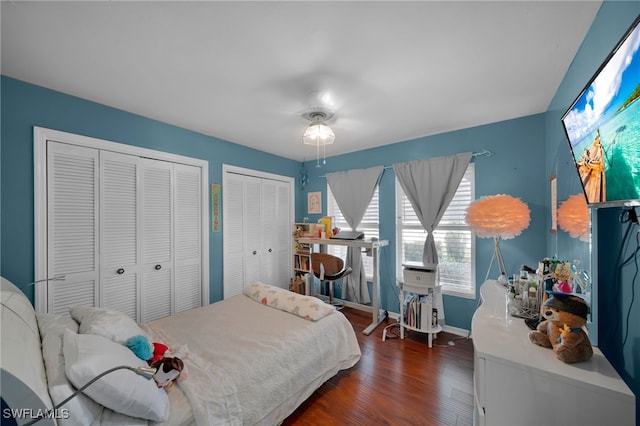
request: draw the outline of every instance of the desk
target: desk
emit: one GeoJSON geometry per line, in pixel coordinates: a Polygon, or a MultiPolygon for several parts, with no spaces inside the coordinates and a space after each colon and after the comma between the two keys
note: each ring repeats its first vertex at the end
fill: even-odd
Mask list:
{"type": "MultiPolygon", "coordinates": [[[[378,325],[388,317],[388,313],[386,310],[382,311],[379,308],[379,295],[380,291],[379,274],[379,252],[380,248],[388,245],[388,240],[350,240],[311,238],[300,238],[298,241],[302,243],[325,245],[337,245],[342,246],[363,248],[371,251],[373,259],[373,279],[372,290],[373,290],[371,307],[372,315],[372,323],[363,330],[364,335],[369,335],[378,325]]],[[[360,310],[363,305],[352,303],[347,303],[346,305],[360,310]]],[[[307,295],[311,290],[307,288],[307,295]]]]}

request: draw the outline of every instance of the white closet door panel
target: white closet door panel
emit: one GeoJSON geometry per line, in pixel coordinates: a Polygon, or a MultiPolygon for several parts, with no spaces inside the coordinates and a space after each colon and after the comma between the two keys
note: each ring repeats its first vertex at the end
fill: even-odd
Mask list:
{"type": "Polygon", "coordinates": [[[262,238],[263,242],[262,247],[266,250],[275,250],[277,247],[277,234],[278,230],[277,225],[278,220],[277,216],[278,210],[277,187],[278,183],[274,181],[264,180],[262,182],[262,197],[261,224],[262,238]]]}
{"type": "Polygon", "coordinates": [[[269,285],[268,279],[269,277],[265,276],[264,261],[263,255],[253,252],[246,257],[245,258],[245,279],[240,288],[240,292],[242,292],[247,284],[257,281],[263,281],[269,285]]]}
{"type": "Polygon", "coordinates": [[[98,154],[96,150],[51,142],[49,150],[48,163],[48,201],[49,217],[48,230],[50,275],[74,273],[92,271],[96,269],[97,236],[97,166],[98,154]]]}
{"type": "Polygon", "coordinates": [[[47,312],[57,314],[69,315],[69,308],[76,306],[97,306],[96,297],[98,287],[96,279],[83,279],[83,275],[86,276],[95,274],[75,274],[72,279],[66,279],[63,281],[53,281],[49,282],[49,290],[48,307],[47,312]]]}
{"type": "Polygon", "coordinates": [[[291,213],[290,186],[286,183],[280,183],[277,188],[277,200],[274,227],[277,231],[276,238],[276,243],[279,248],[288,250],[288,247],[291,243],[291,227],[294,219],[290,217],[291,213]]]}
{"type": "Polygon", "coordinates": [[[228,298],[234,295],[239,294],[243,291],[245,281],[244,266],[244,259],[245,255],[244,244],[244,208],[245,204],[244,191],[244,181],[243,177],[235,174],[227,173],[225,182],[225,186],[223,196],[223,225],[224,229],[223,240],[224,251],[223,264],[223,282],[223,297],[228,298]]]}
{"type": "Polygon", "coordinates": [[[201,202],[201,169],[197,167],[175,164],[174,168],[175,190],[174,204],[175,262],[175,312],[194,308],[202,305],[201,256],[201,202]]]}
{"type": "Polygon", "coordinates": [[[201,266],[199,262],[186,265],[176,266],[175,271],[176,300],[175,307],[175,311],[179,312],[195,308],[202,305],[201,291],[202,287],[201,282],[201,266]]]}
{"type": "Polygon", "coordinates": [[[175,214],[175,257],[176,261],[201,258],[201,168],[177,164],[174,166],[175,182],[175,206],[174,210],[175,214]]]}
{"type": "Polygon", "coordinates": [[[138,252],[139,248],[138,186],[139,157],[105,151],[100,151],[100,175],[101,179],[100,194],[100,260],[101,270],[100,305],[105,308],[119,310],[137,320],[138,303],[139,259],[138,252]]]}
{"type": "Polygon", "coordinates": [[[101,218],[101,252],[103,266],[118,266],[138,264],[137,241],[138,234],[137,223],[137,199],[138,157],[101,151],[100,160],[101,190],[100,194],[101,218]]]}
{"type": "Polygon", "coordinates": [[[168,316],[172,314],[172,306],[171,302],[172,294],[172,272],[170,268],[162,268],[161,270],[143,271],[143,282],[141,300],[141,315],[139,321],[142,322],[150,321],[168,316]]]}
{"type": "Polygon", "coordinates": [[[223,202],[223,224],[225,232],[223,236],[224,240],[224,254],[239,254],[244,253],[244,241],[243,237],[244,231],[244,208],[245,204],[244,197],[244,183],[242,177],[230,174],[225,186],[225,190],[223,202]]]}
{"type": "Polygon", "coordinates": [[[245,282],[247,283],[245,271],[245,258],[243,254],[239,255],[229,255],[225,256],[224,265],[224,290],[223,298],[226,299],[235,295],[243,293],[245,282]]]}
{"type": "Polygon", "coordinates": [[[245,176],[244,195],[244,209],[245,219],[244,223],[245,249],[246,253],[251,253],[262,248],[262,232],[263,228],[262,215],[262,190],[261,179],[252,177],[245,176]]]}
{"type": "Polygon", "coordinates": [[[141,187],[142,243],[142,256],[141,305],[140,321],[148,321],[170,315],[172,311],[174,290],[173,285],[173,183],[173,164],[156,160],[142,159],[141,187]]]}
{"type": "Polygon", "coordinates": [[[172,163],[143,159],[142,184],[141,192],[142,204],[142,217],[143,263],[148,264],[172,260],[172,245],[173,241],[172,228],[172,196],[173,192],[172,171],[172,163]]]}
{"type": "Polygon", "coordinates": [[[102,284],[102,300],[101,307],[120,311],[137,321],[137,313],[138,309],[137,302],[138,298],[137,291],[138,286],[137,279],[137,274],[132,273],[125,275],[115,275],[103,277],[102,284]]]}
{"type": "Polygon", "coordinates": [[[223,219],[224,239],[224,297],[226,298],[243,291],[245,285],[253,281],[261,281],[288,288],[288,279],[291,274],[291,234],[290,227],[292,222],[290,192],[292,183],[262,176],[262,172],[252,176],[252,171],[240,170],[236,171],[224,171],[224,215],[223,219]],[[242,250],[244,254],[242,261],[237,254],[237,250],[242,250]]]}
{"type": "Polygon", "coordinates": [[[245,251],[245,280],[242,284],[241,291],[248,284],[255,281],[260,281],[262,277],[262,257],[263,253],[262,238],[263,227],[262,214],[262,184],[261,179],[253,177],[245,176],[244,196],[245,198],[245,208],[244,212],[245,218],[244,227],[245,251]]]}
{"type": "Polygon", "coordinates": [[[276,202],[275,207],[276,211],[273,224],[273,228],[275,232],[274,238],[275,242],[274,247],[274,284],[284,288],[288,288],[289,279],[292,273],[291,254],[291,225],[293,222],[291,215],[291,205],[292,201],[290,198],[291,189],[289,184],[284,182],[278,182],[276,189],[276,202]]]}
{"type": "Polygon", "coordinates": [[[97,264],[98,240],[98,201],[97,197],[98,175],[98,151],[91,148],[80,147],[49,141],[47,151],[47,277],[65,275],[65,281],[56,281],[47,287],[48,312],[63,313],[68,307],[78,303],[94,305],[98,303],[96,289],[96,284],[99,279],[99,270],[97,264]]]}
{"type": "Polygon", "coordinates": [[[277,227],[275,226],[277,219],[277,182],[272,180],[262,179],[262,186],[261,224],[262,242],[262,252],[260,264],[260,271],[259,280],[272,285],[281,285],[278,283],[277,246],[277,227]]]}

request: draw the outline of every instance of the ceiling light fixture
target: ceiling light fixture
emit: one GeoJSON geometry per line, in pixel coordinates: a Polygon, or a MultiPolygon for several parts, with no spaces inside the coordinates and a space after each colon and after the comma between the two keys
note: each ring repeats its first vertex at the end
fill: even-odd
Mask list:
{"type": "Polygon", "coordinates": [[[331,128],[326,123],[332,116],[332,114],[321,110],[314,110],[303,114],[303,117],[311,121],[311,122],[303,134],[303,143],[316,146],[317,156],[317,162],[316,167],[320,167],[320,146],[323,146],[323,164],[326,164],[326,160],[325,149],[326,145],[331,144],[335,141],[335,135],[331,128]]]}

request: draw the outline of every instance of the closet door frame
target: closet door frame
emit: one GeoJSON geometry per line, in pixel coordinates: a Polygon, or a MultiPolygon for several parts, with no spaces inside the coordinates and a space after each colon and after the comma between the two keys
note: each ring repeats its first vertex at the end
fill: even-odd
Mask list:
{"type": "Polygon", "coordinates": [[[44,280],[36,284],[34,300],[36,312],[47,312],[48,286],[46,280],[54,277],[47,277],[47,233],[48,229],[47,220],[47,141],[53,141],[143,157],[170,162],[190,165],[200,167],[202,171],[201,206],[201,260],[202,304],[210,304],[209,287],[209,201],[208,184],[209,178],[208,161],[116,142],[34,126],[34,267],[34,281],[44,280]]]}
{"type": "MultiPolygon", "coordinates": [[[[223,201],[224,199],[224,194],[228,177],[231,174],[242,175],[255,178],[271,180],[286,183],[289,187],[289,209],[290,227],[287,239],[288,248],[286,257],[287,263],[287,271],[292,271],[292,240],[289,235],[293,228],[293,224],[295,217],[295,179],[291,177],[269,173],[227,164],[222,164],[223,193],[223,201]]],[[[230,233],[226,232],[226,222],[225,217],[227,213],[227,203],[223,203],[223,221],[222,225],[223,231],[223,239],[227,238],[231,238],[230,233]]],[[[224,294],[226,277],[225,279],[223,272],[223,299],[229,296],[224,294]]],[[[223,240],[223,261],[226,254],[226,244],[223,240]]]]}

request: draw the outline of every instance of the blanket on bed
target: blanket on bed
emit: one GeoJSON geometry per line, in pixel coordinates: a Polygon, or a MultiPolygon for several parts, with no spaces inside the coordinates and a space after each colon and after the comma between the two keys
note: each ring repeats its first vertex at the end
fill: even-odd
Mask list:
{"type": "Polygon", "coordinates": [[[174,347],[186,346],[187,354],[184,360],[187,370],[186,378],[177,382],[190,402],[197,424],[236,425],[276,424],[285,418],[318,387],[340,370],[353,366],[360,358],[360,349],[352,327],[342,313],[336,312],[316,322],[306,320],[289,313],[263,305],[242,294],[220,302],[141,325],[154,339],[174,347]]]}

